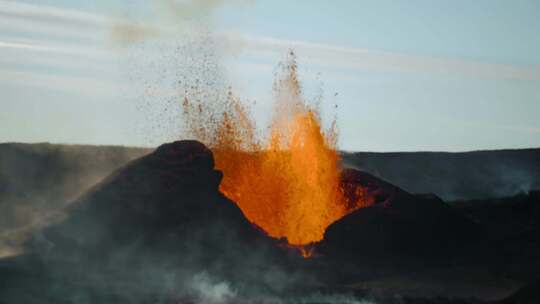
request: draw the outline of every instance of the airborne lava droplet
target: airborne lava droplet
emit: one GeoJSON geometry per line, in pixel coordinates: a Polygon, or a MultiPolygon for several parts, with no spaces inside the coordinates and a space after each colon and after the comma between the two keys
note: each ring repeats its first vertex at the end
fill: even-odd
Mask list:
{"type": "MultiPolygon", "coordinates": [[[[283,74],[277,76],[273,87],[275,101],[274,115],[268,128],[267,136],[257,136],[254,123],[243,104],[229,91],[224,109],[210,109],[200,100],[190,100],[186,97],[183,101],[184,112],[188,129],[195,138],[200,140],[212,148],[215,156],[216,166],[224,175],[219,189],[229,198],[237,203],[248,219],[263,229],[271,236],[277,238],[286,238],[290,245],[305,245],[322,240],[325,230],[330,224],[358,208],[367,205],[362,195],[357,196],[357,201],[352,203],[344,197],[345,193],[340,185],[340,176],[341,172],[336,144],[337,134],[335,121],[327,131],[322,128],[318,108],[307,105],[303,98],[297,74],[297,65],[295,55],[291,52],[286,63],[283,67],[283,74]]],[[[306,250],[305,255],[311,255],[306,250]]]]}

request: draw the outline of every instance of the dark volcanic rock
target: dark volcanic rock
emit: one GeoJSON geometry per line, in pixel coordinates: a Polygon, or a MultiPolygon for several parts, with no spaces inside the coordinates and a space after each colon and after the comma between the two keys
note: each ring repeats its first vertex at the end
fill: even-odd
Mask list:
{"type": "Polygon", "coordinates": [[[362,191],[360,192],[364,199],[368,199],[370,204],[384,204],[392,200],[395,195],[402,190],[390,184],[367,173],[353,169],[342,169],[340,180],[341,178],[340,184],[343,190],[347,201],[350,205],[349,207],[354,207],[359,198],[357,191],[359,187],[362,191]]]}
{"type": "Polygon", "coordinates": [[[478,238],[482,229],[459,212],[435,196],[421,195],[412,195],[402,190],[366,173],[351,169],[344,171],[344,179],[350,183],[360,185],[368,189],[368,194],[375,198],[375,205],[359,209],[332,224],[327,228],[324,239],[320,245],[321,252],[327,255],[350,256],[417,256],[445,252],[453,252],[457,246],[478,238]]]}
{"type": "Polygon", "coordinates": [[[540,281],[525,286],[512,295],[502,301],[501,300],[501,304],[535,304],[540,303],[540,281]]]}

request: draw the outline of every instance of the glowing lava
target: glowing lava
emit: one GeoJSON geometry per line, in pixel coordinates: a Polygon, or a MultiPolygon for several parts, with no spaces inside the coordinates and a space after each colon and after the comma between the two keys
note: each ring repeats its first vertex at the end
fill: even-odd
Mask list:
{"type": "Polygon", "coordinates": [[[344,191],[340,185],[340,176],[339,157],[336,147],[337,136],[334,122],[329,130],[322,130],[318,109],[305,103],[302,97],[301,87],[297,77],[297,66],[294,54],[291,52],[283,74],[277,77],[274,85],[275,111],[266,136],[257,137],[255,125],[242,104],[230,92],[224,109],[220,109],[218,114],[207,111],[202,101],[192,101],[187,98],[182,102],[189,129],[193,136],[211,147],[214,153],[217,168],[223,172],[223,179],[219,189],[240,207],[248,219],[263,229],[271,236],[277,238],[286,238],[290,245],[304,245],[322,240],[326,228],[332,223],[352,211],[367,204],[360,194],[357,202],[352,203],[344,197],[344,191]]]}

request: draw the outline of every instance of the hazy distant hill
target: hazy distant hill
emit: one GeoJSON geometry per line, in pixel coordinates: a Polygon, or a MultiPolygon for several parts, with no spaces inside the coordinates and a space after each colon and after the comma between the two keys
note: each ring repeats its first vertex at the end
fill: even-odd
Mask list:
{"type": "Polygon", "coordinates": [[[370,152],[343,153],[343,160],[345,165],[363,170],[388,181],[412,193],[433,193],[447,201],[456,200],[511,196],[517,194],[540,188],[540,149],[521,149],[519,150],[497,150],[454,153],[434,152],[368,153],[370,152]]]}
{"type": "Polygon", "coordinates": [[[0,228],[20,226],[31,222],[32,218],[52,208],[57,208],[73,200],[114,170],[124,165],[129,161],[148,153],[149,149],[118,147],[120,146],[95,146],[73,145],[37,144],[4,143],[0,145],[0,228]]]}

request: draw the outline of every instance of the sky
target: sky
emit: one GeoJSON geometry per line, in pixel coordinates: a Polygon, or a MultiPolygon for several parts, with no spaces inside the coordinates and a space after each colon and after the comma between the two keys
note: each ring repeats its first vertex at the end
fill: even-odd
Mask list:
{"type": "Polygon", "coordinates": [[[264,125],[271,113],[273,79],[279,65],[291,48],[296,53],[306,103],[322,100],[323,118],[327,124],[337,116],[340,149],[352,151],[454,151],[540,147],[540,1],[466,0],[373,0],[310,1],[254,0],[158,0],[150,1],[76,0],[0,1],[0,142],[39,142],[151,146],[182,137],[179,106],[186,87],[202,81],[211,99],[228,86],[236,96],[251,106],[252,114],[259,125],[264,125]]]}

